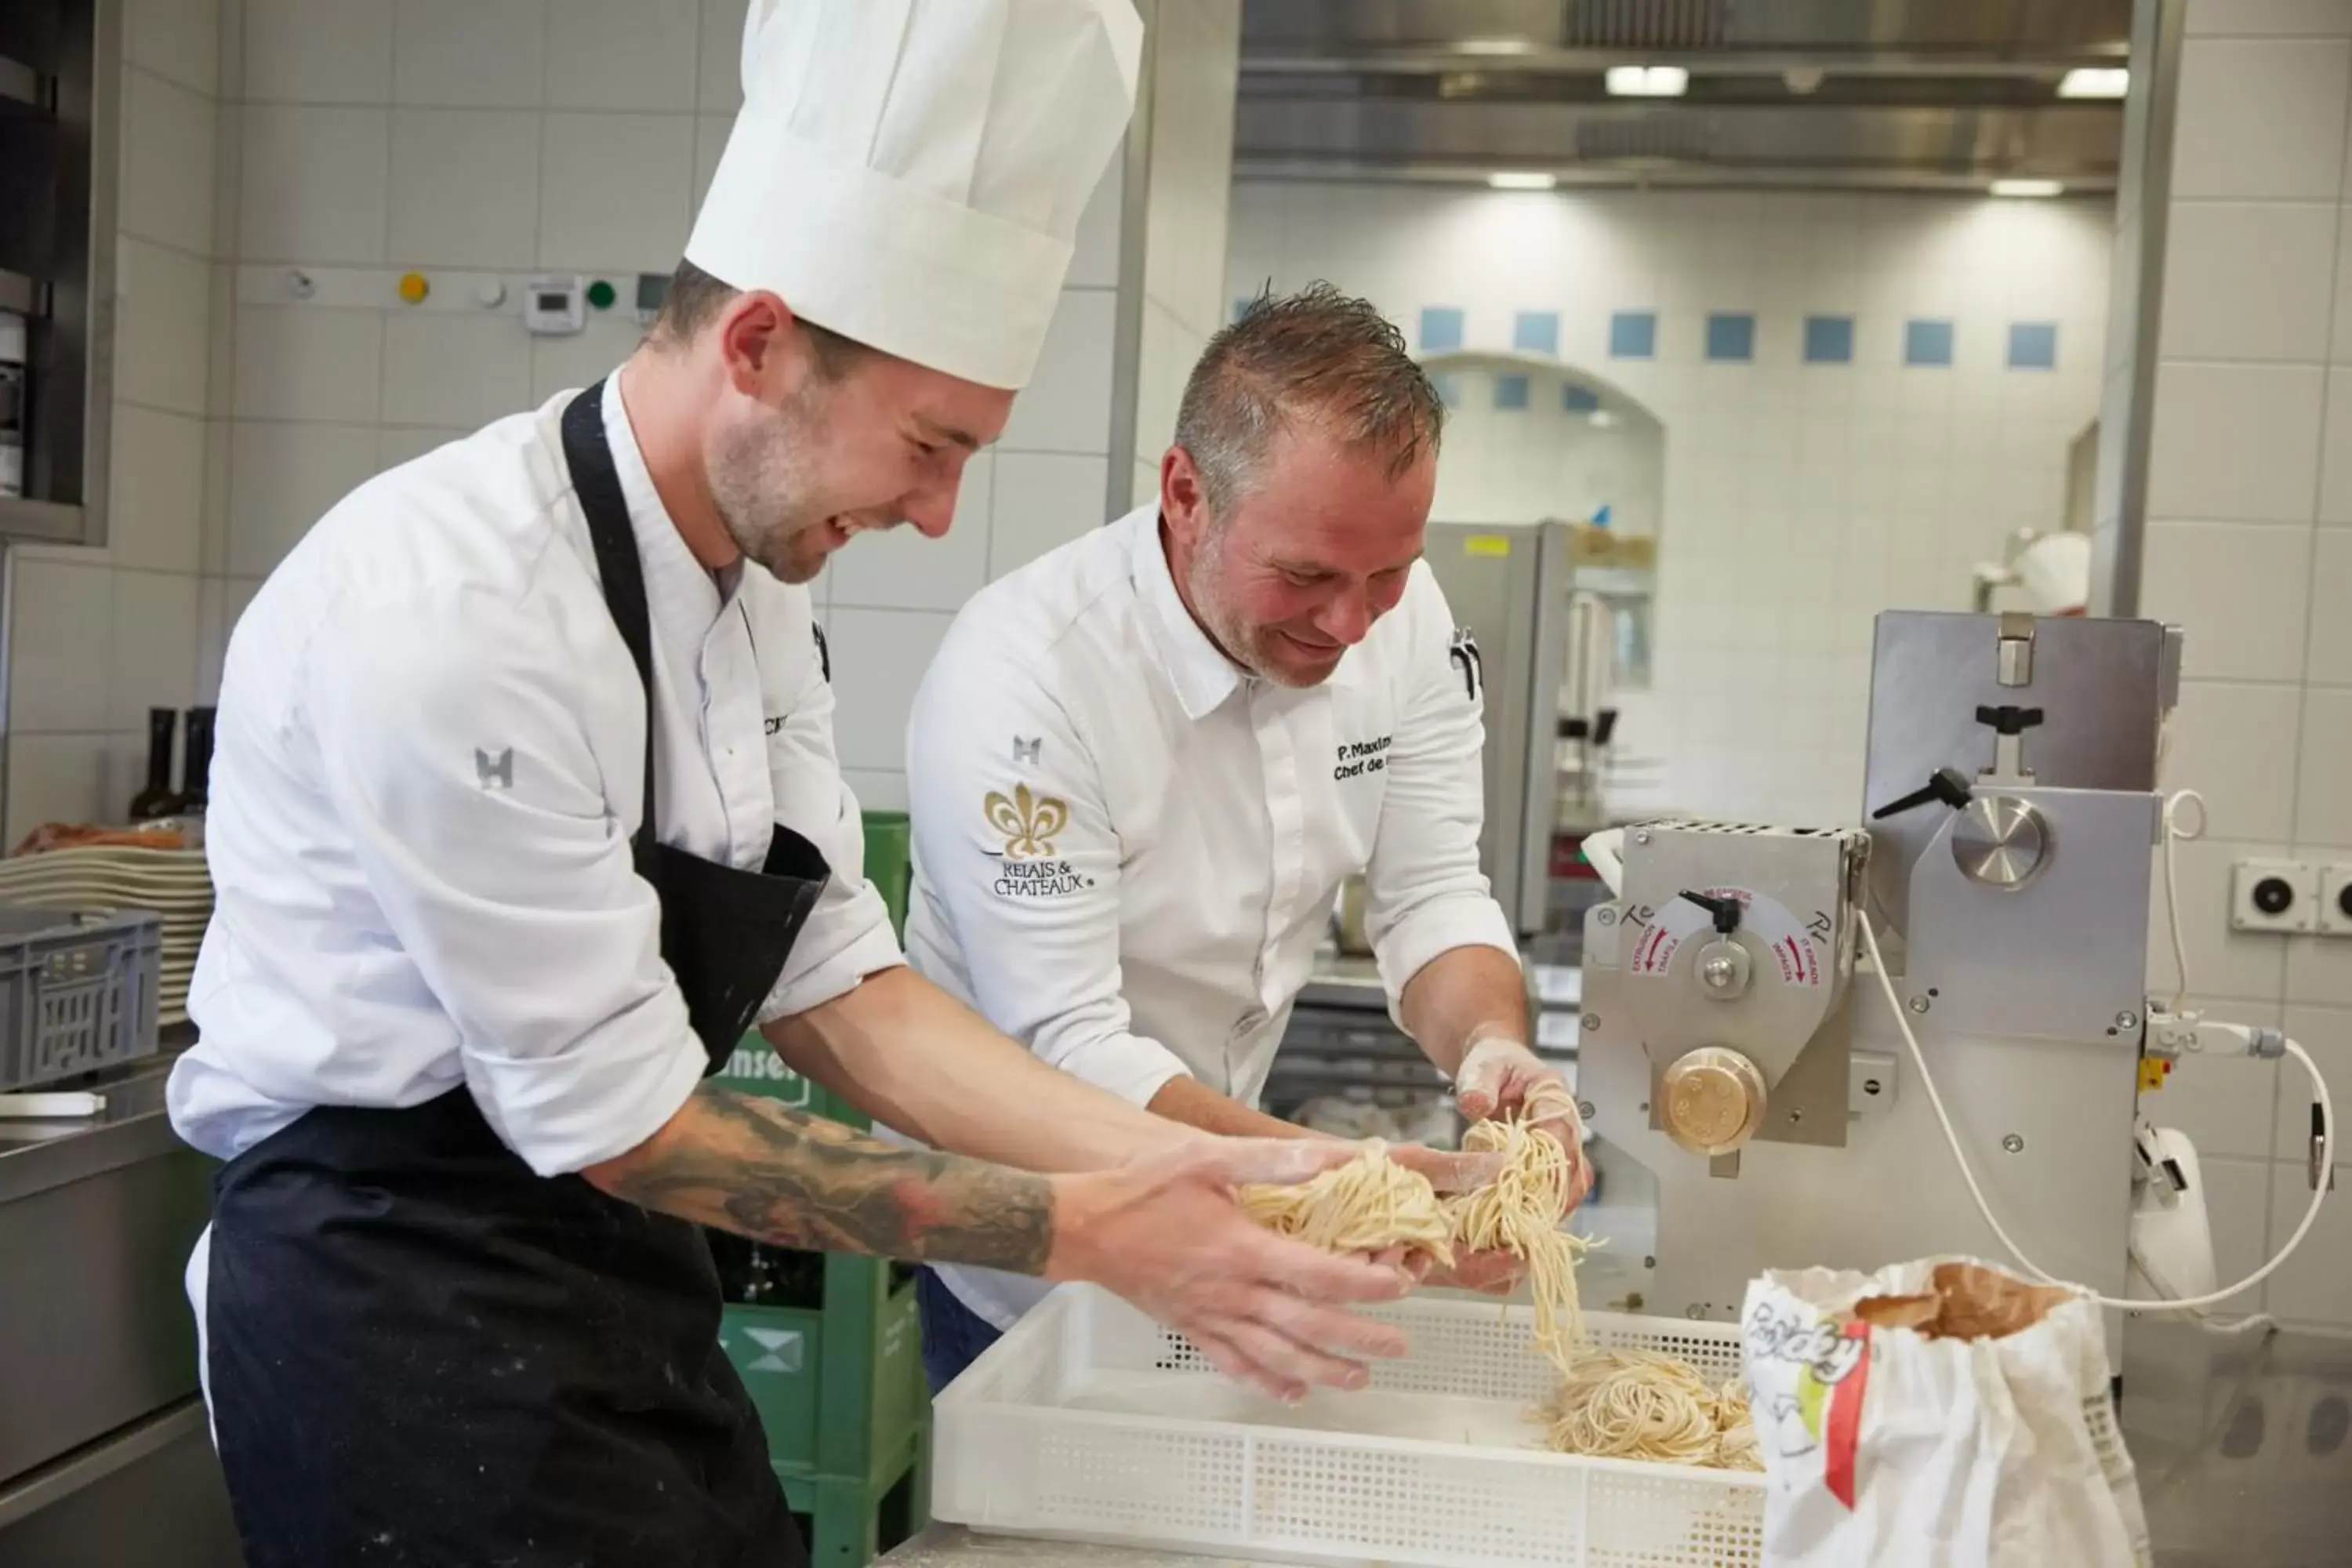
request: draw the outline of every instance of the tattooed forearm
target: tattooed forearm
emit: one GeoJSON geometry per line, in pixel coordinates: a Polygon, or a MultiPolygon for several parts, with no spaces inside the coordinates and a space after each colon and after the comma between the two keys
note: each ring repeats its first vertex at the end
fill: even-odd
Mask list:
{"type": "Polygon", "coordinates": [[[586,1173],[600,1187],[629,1202],[780,1245],[847,1251],[922,1261],[971,1263],[1027,1274],[1043,1271],[1053,1240],[1052,1189],[1046,1178],[963,1158],[886,1143],[820,1117],[706,1083],[657,1136],[624,1157],[586,1173]]]}

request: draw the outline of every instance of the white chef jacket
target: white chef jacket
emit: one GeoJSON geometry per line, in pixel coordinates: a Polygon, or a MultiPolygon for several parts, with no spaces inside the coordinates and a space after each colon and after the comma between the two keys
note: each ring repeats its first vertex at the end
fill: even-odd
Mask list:
{"type": "MultiPolygon", "coordinates": [[[[414,1106],[465,1083],[498,1135],[541,1174],[572,1172],[635,1148],[681,1107],[708,1064],[659,946],[659,905],[633,867],[630,839],[641,817],[646,703],[637,671],[604,606],[586,522],[564,465],[559,426],[570,393],[370,480],[328,512],[263,585],[232,636],[222,686],[205,847],[217,898],[189,994],[201,1040],[173,1068],[168,1105],[180,1135],[214,1156],[231,1158],[316,1105],[414,1106]]],[[[761,1021],[814,1006],[901,960],[879,895],[863,880],[860,813],[835,764],[827,669],[807,594],[747,562],[719,582],[692,556],[653,488],[613,377],[603,394],[608,437],[642,560],[652,627],[658,838],[698,856],[756,870],[779,821],[811,840],[835,870],[762,1012],[761,1021]]]]}
{"type": "MultiPolygon", "coordinates": [[[[1219,651],[1183,607],[1166,563],[1154,505],[1051,552],[980,593],[959,615],[921,683],[909,719],[908,771],[915,862],[906,941],[910,963],[1049,1062],[1141,1105],[1179,1073],[1254,1104],[1346,876],[1367,874],[1367,929],[1391,1006],[1422,965],[1449,949],[1475,943],[1517,955],[1513,932],[1481,872],[1483,704],[1472,658],[1454,655],[1454,623],[1427,565],[1416,563],[1402,598],[1320,686],[1298,690],[1250,676],[1219,651]]],[[[960,1300],[1003,1328],[1043,1294],[1035,1282],[988,1270],[942,1269],[960,1300]]]]}

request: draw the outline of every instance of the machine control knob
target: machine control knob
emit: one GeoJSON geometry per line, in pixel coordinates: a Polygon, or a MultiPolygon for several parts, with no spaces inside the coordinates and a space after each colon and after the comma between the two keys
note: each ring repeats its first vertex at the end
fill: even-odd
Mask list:
{"type": "Polygon", "coordinates": [[[1978,795],[1958,812],[1953,822],[1950,842],[1954,858],[1965,876],[1979,884],[2002,889],[2015,889],[2027,884],[2047,860],[2051,847],[2046,820],[2033,805],[2017,796],[1995,794],[1978,795]]]}
{"type": "Polygon", "coordinates": [[[1751,969],[1749,956],[1742,946],[1729,935],[1721,935],[1709,942],[1699,952],[1695,969],[1705,994],[1714,1000],[1731,1001],[1747,993],[1751,969]]]}
{"type": "Polygon", "coordinates": [[[1685,1054],[1667,1068],[1663,1076],[1660,1101],[1662,1127],[1676,1144],[1695,1153],[1713,1157],[1735,1152],[1745,1144],[1763,1121],[1768,1092],[1761,1072],[1745,1055],[1722,1047],[1703,1047],[1685,1054]]]}
{"type": "Polygon", "coordinates": [[[1951,768],[1942,767],[1934,771],[1926,785],[1872,812],[1872,821],[1884,820],[1937,801],[1956,809],[1965,806],[1971,797],[1970,785],[1962,775],[1951,768]]]}
{"type": "Polygon", "coordinates": [[[1738,899],[1707,895],[1684,889],[1678,896],[1708,913],[1714,930],[1719,934],[1727,937],[1738,930],[1742,919],[1743,906],[1738,899]]]}
{"type": "Polygon", "coordinates": [[[2027,729],[2041,726],[2045,721],[2044,710],[2039,708],[2027,708],[2012,705],[1985,706],[1977,707],[1975,717],[1977,723],[1993,728],[1997,734],[2006,736],[2021,735],[2027,729]]]}

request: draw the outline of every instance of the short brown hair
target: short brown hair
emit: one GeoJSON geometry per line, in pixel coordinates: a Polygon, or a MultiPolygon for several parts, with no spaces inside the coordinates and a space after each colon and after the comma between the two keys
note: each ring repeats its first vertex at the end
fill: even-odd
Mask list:
{"type": "MultiPolygon", "coordinates": [[[[681,260],[672,274],[651,334],[656,340],[677,346],[688,343],[717,320],[740,291],[701,269],[690,261],[681,260]]],[[[860,356],[873,352],[866,345],[796,317],[797,323],[808,339],[824,377],[836,380],[860,356]]]]}
{"type": "Polygon", "coordinates": [[[1409,353],[1402,332],[1369,301],[1318,280],[1292,294],[1276,297],[1269,287],[1213,338],[1192,373],[1180,406],[1174,441],[1190,454],[1202,477],[1204,500],[1213,515],[1247,489],[1276,435],[1301,416],[1323,420],[1347,448],[1381,456],[1389,479],[1400,479],[1442,436],[1444,408],[1433,383],[1409,353]]]}

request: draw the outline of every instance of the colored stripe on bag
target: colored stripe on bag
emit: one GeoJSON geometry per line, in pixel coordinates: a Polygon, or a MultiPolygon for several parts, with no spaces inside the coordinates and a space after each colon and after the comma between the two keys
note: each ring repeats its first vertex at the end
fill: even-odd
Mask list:
{"type": "Polygon", "coordinates": [[[1855,1322],[1845,1325],[1843,1337],[1862,1341],[1861,1352],[1852,1370],[1832,1390],[1825,1433],[1825,1483],[1831,1493],[1851,1511],[1855,1504],[1855,1472],[1860,1423],[1871,1358],[1867,1323],[1855,1322]]]}

